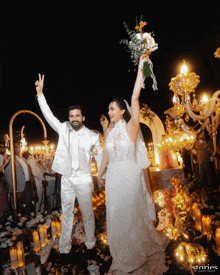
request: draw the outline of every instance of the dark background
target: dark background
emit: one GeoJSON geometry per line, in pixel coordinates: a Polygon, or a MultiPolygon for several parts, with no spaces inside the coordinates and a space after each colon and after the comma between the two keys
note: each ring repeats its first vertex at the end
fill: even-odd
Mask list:
{"type": "MultiPolygon", "coordinates": [[[[1,63],[1,97],[0,130],[7,131],[10,118],[16,111],[24,109],[31,110],[42,116],[35,97],[36,93],[34,82],[38,79],[38,73],[45,74],[45,83],[44,94],[55,116],[62,121],[67,120],[67,110],[70,105],[81,104],[87,108],[86,123],[87,128],[101,130],[99,119],[102,113],[107,116],[109,102],[115,97],[122,97],[130,103],[131,96],[136,76],[136,71],[130,59],[130,53],[126,50],[124,45],[119,44],[120,39],[128,37],[123,25],[124,20],[132,30],[135,26],[135,18],[143,16],[143,20],[148,23],[144,30],[148,32],[154,31],[155,39],[159,47],[150,57],[154,65],[154,71],[158,84],[158,91],[152,91],[152,79],[150,78],[145,81],[146,88],[142,90],[140,101],[146,103],[164,122],[165,118],[164,111],[172,106],[173,92],[169,90],[168,85],[172,77],[179,73],[184,59],[189,69],[200,76],[200,83],[196,90],[198,98],[205,92],[210,96],[220,88],[220,59],[214,58],[214,53],[220,45],[220,10],[214,6],[210,6],[206,3],[195,6],[180,2],[171,6],[164,2],[163,6],[158,3],[153,4],[137,2],[129,3],[118,2],[119,6],[102,2],[101,6],[93,2],[77,4],[66,6],[60,2],[49,6],[42,2],[31,6],[14,6],[1,10],[1,63]]],[[[18,128],[26,124],[25,134],[30,142],[44,139],[41,125],[36,118],[29,114],[22,114],[15,119],[14,126],[18,128]]],[[[57,134],[46,124],[50,141],[57,140],[57,134]]],[[[147,139],[151,139],[150,131],[146,131],[147,139]]]]}

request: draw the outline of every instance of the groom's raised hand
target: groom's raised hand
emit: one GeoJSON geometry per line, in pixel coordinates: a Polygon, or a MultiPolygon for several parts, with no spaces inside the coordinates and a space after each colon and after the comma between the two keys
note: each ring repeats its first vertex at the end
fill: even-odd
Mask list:
{"type": "Polygon", "coordinates": [[[37,95],[41,95],[43,93],[44,81],[44,74],[41,78],[41,74],[39,74],[39,81],[38,79],[35,83],[37,94],[37,95]]]}

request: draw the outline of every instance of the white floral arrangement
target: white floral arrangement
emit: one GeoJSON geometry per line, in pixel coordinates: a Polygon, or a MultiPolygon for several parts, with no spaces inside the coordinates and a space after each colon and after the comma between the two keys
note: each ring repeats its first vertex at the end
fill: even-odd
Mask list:
{"type": "Polygon", "coordinates": [[[17,214],[14,212],[5,211],[0,218],[0,252],[2,256],[3,268],[10,267],[9,255],[9,251],[10,247],[15,246],[18,241],[24,241],[25,247],[26,264],[33,261],[30,251],[33,246],[33,240],[32,233],[33,229],[37,229],[41,225],[43,225],[50,229],[51,220],[58,219],[60,214],[58,211],[54,211],[51,215],[43,215],[39,213],[35,214],[36,213],[19,213],[17,214]]]}
{"type": "MultiPolygon", "coordinates": [[[[151,76],[154,82],[153,85],[153,89],[157,91],[157,84],[155,76],[153,72],[153,64],[150,59],[148,60],[144,59],[144,61],[139,65],[139,60],[140,58],[143,54],[148,56],[153,52],[158,49],[158,45],[153,38],[154,34],[153,32],[149,33],[147,32],[143,32],[143,28],[148,24],[146,22],[141,20],[138,24],[138,22],[136,19],[136,24],[135,31],[130,30],[127,24],[124,21],[124,26],[130,38],[130,40],[124,39],[120,40],[120,43],[125,45],[130,49],[131,53],[131,58],[134,64],[134,65],[138,65],[142,68],[144,80],[147,77],[151,76]]],[[[144,85],[141,86],[144,88],[144,85]]]]}

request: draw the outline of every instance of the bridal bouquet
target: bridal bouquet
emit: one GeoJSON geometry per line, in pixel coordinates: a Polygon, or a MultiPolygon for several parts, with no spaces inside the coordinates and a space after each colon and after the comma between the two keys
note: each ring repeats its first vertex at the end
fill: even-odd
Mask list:
{"type": "MultiPolygon", "coordinates": [[[[149,58],[148,62],[145,58],[142,64],[139,64],[139,61],[140,57],[144,54],[149,56],[152,52],[158,49],[158,45],[155,41],[153,37],[154,36],[153,32],[149,33],[145,32],[143,32],[143,28],[148,24],[146,22],[141,20],[138,24],[138,22],[136,19],[136,24],[135,31],[130,30],[127,24],[124,21],[124,26],[131,40],[125,39],[120,40],[120,43],[125,45],[130,49],[131,53],[131,58],[134,64],[135,65],[139,65],[141,68],[143,72],[143,82],[145,78],[151,76],[153,80],[153,89],[157,91],[157,84],[155,76],[153,72],[153,64],[149,58]]],[[[144,84],[142,86],[144,89],[144,84]]]]}

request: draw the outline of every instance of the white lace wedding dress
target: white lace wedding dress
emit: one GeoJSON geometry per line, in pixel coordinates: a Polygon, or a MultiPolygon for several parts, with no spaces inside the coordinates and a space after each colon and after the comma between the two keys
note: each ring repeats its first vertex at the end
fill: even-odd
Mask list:
{"type": "Polygon", "coordinates": [[[109,156],[109,162],[106,175],[106,200],[107,222],[107,236],[109,244],[110,252],[113,258],[111,270],[121,270],[113,274],[127,274],[129,271],[132,274],[142,274],[147,275],[151,274],[158,275],[162,274],[168,269],[164,266],[165,254],[163,246],[167,239],[158,233],[153,225],[145,199],[142,181],[142,170],[137,164],[135,153],[136,146],[130,139],[126,131],[126,122],[122,120],[115,124],[106,141],[106,146],[109,156]]]}

